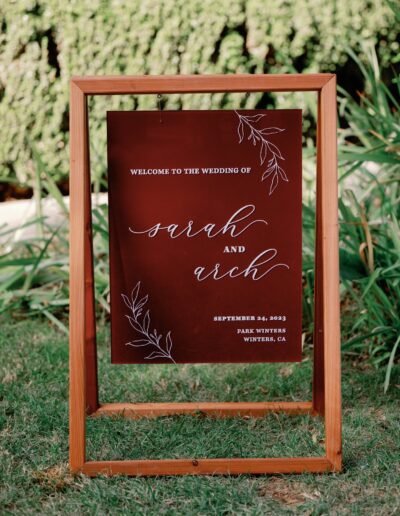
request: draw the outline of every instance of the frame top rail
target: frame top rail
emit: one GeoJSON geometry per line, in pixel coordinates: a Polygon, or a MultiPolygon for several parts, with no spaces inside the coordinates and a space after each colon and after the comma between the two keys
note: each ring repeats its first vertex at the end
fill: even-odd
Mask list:
{"type": "Polygon", "coordinates": [[[226,92],[289,91],[320,91],[335,75],[327,73],[319,74],[250,74],[198,75],[169,75],[159,76],[155,75],[135,76],[98,76],[72,77],[71,82],[87,95],[143,94],[160,93],[205,93],[226,92]]]}

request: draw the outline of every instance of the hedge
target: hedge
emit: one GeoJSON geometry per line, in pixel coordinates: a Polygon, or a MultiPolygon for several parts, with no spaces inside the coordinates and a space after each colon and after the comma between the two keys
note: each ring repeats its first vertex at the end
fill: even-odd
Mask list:
{"type": "MultiPolygon", "coordinates": [[[[350,47],[360,54],[363,44],[376,44],[382,63],[388,65],[398,52],[396,21],[393,11],[379,0],[128,0],[61,1],[57,0],[2,0],[0,7],[2,28],[0,46],[0,179],[15,178],[22,183],[31,183],[36,163],[32,161],[33,149],[39,153],[46,169],[58,181],[68,174],[68,112],[69,80],[72,75],[95,74],[164,74],[260,72],[304,72],[331,71],[345,65],[347,58],[346,49],[350,47]]],[[[110,109],[157,108],[157,99],[155,95],[138,97],[98,97],[90,101],[91,152],[94,172],[99,178],[105,168],[105,110],[110,109]]],[[[237,105],[244,107],[265,107],[270,101],[281,107],[293,104],[293,99],[280,94],[273,100],[260,94],[218,94],[214,95],[170,96],[162,101],[166,107],[216,108],[237,105]]]]}

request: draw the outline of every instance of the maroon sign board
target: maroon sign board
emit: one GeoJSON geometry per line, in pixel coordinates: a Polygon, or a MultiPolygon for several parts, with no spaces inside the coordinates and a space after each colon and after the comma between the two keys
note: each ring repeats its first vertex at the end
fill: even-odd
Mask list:
{"type": "Polygon", "coordinates": [[[302,229],[301,210],[301,131],[302,119],[301,110],[216,110],[212,111],[165,111],[107,112],[110,249],[111,329],[112,363],[182,363],[299,361],[301,357],[301,260],[302,229]]]}

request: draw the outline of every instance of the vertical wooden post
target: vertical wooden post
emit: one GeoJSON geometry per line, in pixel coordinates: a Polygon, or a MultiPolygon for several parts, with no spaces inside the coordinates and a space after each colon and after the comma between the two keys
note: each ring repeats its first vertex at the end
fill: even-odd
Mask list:
{"type": "Polygon", "coordinates": [[[98,389],[97,356],[96,335],[96,327],[94,275],[93,256],[92,218],[91,205],[90,157],[89,127],[87,103],[87,98],[85,98],[86,146],[87,153],[85,157],[86,161],[84,174],[85,184],[85,256],[84,268],[85,266],[85,295],[86,299],[85,314],[85,319],[86,323],[85,330],[86,377],[86,414],[92,414],[99,408],[98,389]]]}
{"type": "Polygon", "coordinates": [[[313,411],[324,416],[325,387],[324,389],[324,352],[323,329],[323,276],[322,269],[323,265],[322,256],[322,226],[321,222],[322,214],[321,190],[322,182],[322,172],[321,149],[323,145],[321,135],[321,98],[319,92],[318,97],[317,136],[317,160],[316,183],[316,199],[315,222],[315,248],[314,271],[314,327],[313,344],[314,348],[313,377],[313,411]]]}
{"type": "Polygon", "coordinates": [[[323,292],[322,297],[324,358],[325,416],[326,438],[326,454],[334,469],[340,471],[342,462],[341,441],[341,397],[340,346],[340,309],[339,286],[338,218],[337,145],[336,78],[334,75],[322,88],[319,98],[320,110],[320,127],[322,142],[320,157],[323,174],[321,185],[321,194],[322,258],[322,272],[323,292]]]}
{"type": "Polygon", "coordinates": [[[87,112],[85,95],[77,85],[71,82],[70,103],[70,464],[72,471],[80,471],[85,461],[85,435],[86,389],[85,370],[86,366],[85,343],[86,330],[85,319],[86,311],[85,262],[87,251],[85,227],[85,206],[87,198],[87,183],[85,179],[88,170],[87,129],[86,120],[87,112]]]}

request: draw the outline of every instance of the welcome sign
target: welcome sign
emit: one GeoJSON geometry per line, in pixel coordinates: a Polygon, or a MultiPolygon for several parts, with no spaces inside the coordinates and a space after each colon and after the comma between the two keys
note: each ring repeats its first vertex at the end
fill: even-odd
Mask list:
{"type": "Polygon", "coordinates": [[[213,111],[167,111],[107,112],[109,200],[111,319],[112,363],[180,363],[298,361],[301,356],[301,110],[217,110],[213,111]]]}

